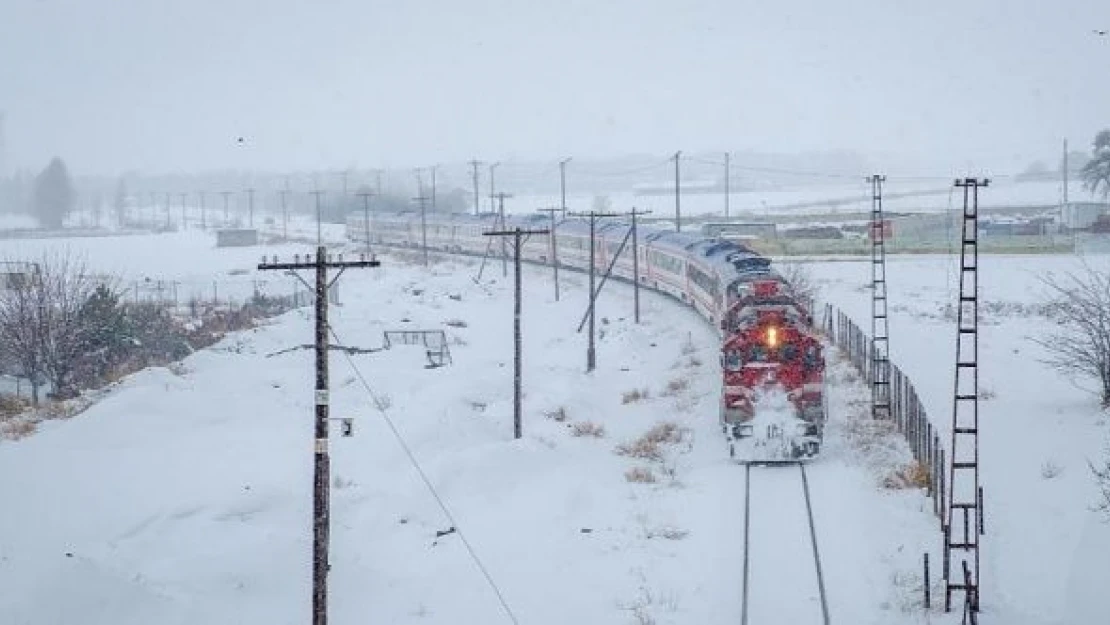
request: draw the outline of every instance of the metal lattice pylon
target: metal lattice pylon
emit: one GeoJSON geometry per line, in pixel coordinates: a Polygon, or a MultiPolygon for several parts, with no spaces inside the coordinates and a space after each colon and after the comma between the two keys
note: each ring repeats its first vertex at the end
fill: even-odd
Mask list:
{"type": "Polygon", "coordinates": [[[944,576],[946,589],[945,609],[950,610],[953,591],[965,592],[965,603],[973,613],[978,612],[979,605],[980,537],[982,533],[982,492],[979,484],[978,407],[978,188],[990,184],[986,179],[966,178],[955,181],[955,186],[963,189],[964,194],[961,237],[960,286],[957,314],[957,334],[948,511],[944,534],[945,544],[944,576]]]}
{"type": "Polygon", "coordinates": [[[875,174],[868,179],[872,187],[872,215],[870,233],[872,245],[871,263],[872,283],[872,310],[870,380],[872,388],[872,419],[889,419],[891,415],[891,400],[889,348],[889,332],[885,256],[885,237],[886,233],[882,207],[882,184],[885,180],[885,176],[875,174]]]}

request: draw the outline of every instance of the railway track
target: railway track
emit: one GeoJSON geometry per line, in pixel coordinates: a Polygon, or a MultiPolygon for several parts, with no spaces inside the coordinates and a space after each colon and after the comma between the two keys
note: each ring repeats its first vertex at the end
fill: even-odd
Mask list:
{"type": "Polygon", "coordinates": [[[748,463],[745,468],[743,587],[741,625],[759,625],[785,623],[830,625],[827,601],[805,466],[801,463],[778,463],[771,465],[748,463]]]}

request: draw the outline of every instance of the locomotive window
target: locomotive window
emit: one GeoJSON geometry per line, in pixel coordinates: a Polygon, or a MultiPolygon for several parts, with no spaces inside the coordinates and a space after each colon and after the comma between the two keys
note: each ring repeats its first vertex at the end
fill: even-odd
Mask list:
{"type": "Polygon", "coordinates": [[[743,362],[740,350],[731,350],[726,354],[725,367],[727,371],[738,371],[742,368],[743,362]]]}

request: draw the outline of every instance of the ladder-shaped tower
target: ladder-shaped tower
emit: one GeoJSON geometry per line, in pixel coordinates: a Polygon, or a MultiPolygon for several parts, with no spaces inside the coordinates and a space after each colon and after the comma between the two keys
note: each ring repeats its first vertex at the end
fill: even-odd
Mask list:
{"type": "Polygon", "coordinates": [[[889,347],[889,332],[885,256],[885,237],[886,233],[882,207],[882,184],[886,177],[876,174],[868,179],[872,188],[872,215],[870,233],[872,245],[872,311],[870,381],[872,388],[872,419],[889,419],[891,415],[891,401],[889,347]]]}
{"type": "Polygon", "coordinates": [[[945,609],[950,611],[953,592],[963,590],[966,604],[972,613],[977,613],[979,606],[980,536],[982,532],[982,492],[979,485],[978,402],[978,188],[990,184],[987,179],[966,178],[955,181],[955,186],[962,188],[964,194],[962,223],[955,377],[947,520],[945,526],[945,549],[944,572],[946,590],[945,609]]]}

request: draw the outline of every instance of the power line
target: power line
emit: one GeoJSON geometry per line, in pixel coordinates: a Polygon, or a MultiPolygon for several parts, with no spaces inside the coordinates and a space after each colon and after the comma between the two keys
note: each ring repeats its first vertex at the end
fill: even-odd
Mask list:
{"type": "MultiPolygon", "coordinates": [[[[350,353],[343,349],[343,354],[358,380],[370,398],[373,405],[385,422],[416,472],[450,524],[454,528],[470,557],[495,595],[499,604],[509,620],[515,625],[519,625],[519,621],[496,582],[470,542],[461,526],[432,482],[409,446],[390,417],[386,405],[380,401],[350,353]]],[[[344,344],[330,324],[329,329],[337,344],[344,344]]]]}

